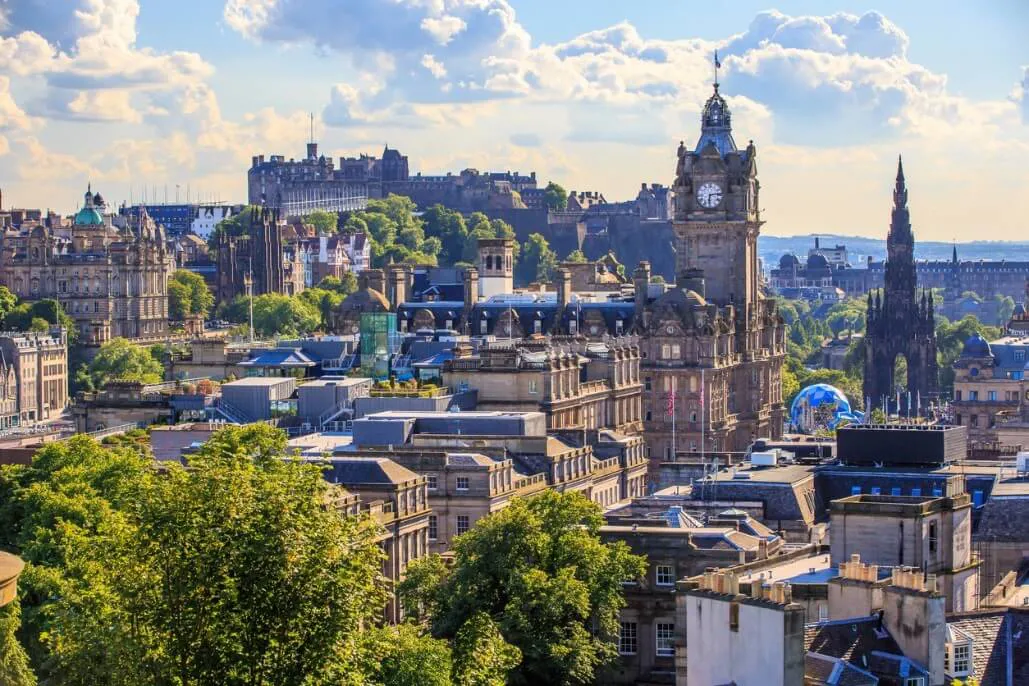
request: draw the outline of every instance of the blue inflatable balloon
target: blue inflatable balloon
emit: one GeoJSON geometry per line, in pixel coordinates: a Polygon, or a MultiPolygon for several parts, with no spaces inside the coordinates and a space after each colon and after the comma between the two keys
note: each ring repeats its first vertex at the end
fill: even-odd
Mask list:
{"type": "Polygon", "coordinates": [[[841,390],[829,384],[815,384],[806,387],[799,392],[792,403],[790,411],[790,423],[797,431],[812,432],[819,428],[835,429],[841,422],[860,423],[864,418],[864,413],[852,410],[849,400],[841,390]]]}

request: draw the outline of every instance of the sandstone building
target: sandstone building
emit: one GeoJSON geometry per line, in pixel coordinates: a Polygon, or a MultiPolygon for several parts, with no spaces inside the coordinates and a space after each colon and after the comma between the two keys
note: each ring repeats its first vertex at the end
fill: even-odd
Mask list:
{"type": "Polygon", "coordinates": [[[80,343],[96,347],[116,337],[132,339],[157,339],[165,337],[168,331],[168,280],[174,268],[174,255],[168,249],[163,228],[153,222],[145,212],[126,222],[123,228],[116,228],[106,213],[106,203],[100,195],[87,190],[82,208],[75,216],[70,228],[40,224],[0,234],[0,282],[23,300],[56,299],[75,322],[80,343]]]}

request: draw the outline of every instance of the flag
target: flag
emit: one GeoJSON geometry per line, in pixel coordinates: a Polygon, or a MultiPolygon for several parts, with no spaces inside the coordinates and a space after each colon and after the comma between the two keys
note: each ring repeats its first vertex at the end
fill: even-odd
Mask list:
{"type": "Polygon", "coordinates": [[[715,50],[714,57],[714,63],[716,68],[721,68],[721,63],[718,57],[718,55],[717,50],[715,50]]]}
{"type": "Polygon", "coordinates": [[[675,393],[673,392],[668,395],[666,411],[668,416],[674,416],[675,408],[675,393]]]}

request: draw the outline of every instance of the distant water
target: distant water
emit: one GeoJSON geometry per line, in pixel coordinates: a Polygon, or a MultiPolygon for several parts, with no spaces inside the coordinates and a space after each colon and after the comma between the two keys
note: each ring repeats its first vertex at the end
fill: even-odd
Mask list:
{"type": "MultiPolygon", "coordinates": [[[[1029,242],[987,241],[957,243],[958,260],[992,260],[1029,261],[1029,242]]],[[[806,235],[785,237],[762,235],[759,240],[759,255],[763,261],[766,269],[774,268],[784,253],[792,253],[803,259],[814,245],[815,235],[806,235]]],[[[873,239],[861,237],[818,234],[821,247],[826,248],[841,244],[847,246],[849,262],[856,267],[864,264],[870,254],[876,261],[885,258],[886,244],[885,239],[873,239]]],[[[951,260],[953,243],[930,241],[918,241],[916,236],[915,257],[919,260],[951,260]]]]}

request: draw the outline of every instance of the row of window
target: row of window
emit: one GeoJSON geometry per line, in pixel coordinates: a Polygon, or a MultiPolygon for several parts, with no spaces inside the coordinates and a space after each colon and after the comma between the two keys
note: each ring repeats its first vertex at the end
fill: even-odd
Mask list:
{"type": "MultiPolygon", "coordinates": [[[[1004,391],[1004,400],[1010,402],[1017,402],[1019,398],[1019,391],[1004,391]]],[[[987,401],[995,402],[999,400],[999,391],[991,390],[987,391],[986,398],[987,401]]],[[[969,390],[967,396],[967,401],[976,401],[980,400],[980,393],[976,390],[969,390]]],[[[955,401],[963,401],[963,392],[960,390],[955,390],[955,401]]]]}
{"type": "MultiPolygon", "coordinates": [[[[458,476],[456,479],[456,490],[461,491],[465,491],[469,490],[469,477],[458,476]]],[[[427,475],[427,486],[430,491],[434,491],[438,490],[438,475],[427,475]]]]}
{"type": "MultiPolygon", "coordinates": [[[[461,535],[467,532],[470,527],[470,519],[469,515],[457,515],[456,520],[456,535],[461,535]]],[[[438,517],[430,514],[428,524],[428,538],[432,541],[438,540],[438,517]]]]}
{"type": "MultiPolygon", "coordinates": [[[[655,654],[660,657],[674,657],[675,625],[670,622],[658,622],[654,625],[655,637],[655,654]]],[[[635,655],[638,651],[638,626],[636,622],[620,622],[618,649],[621,655],[635,655]]]]}

